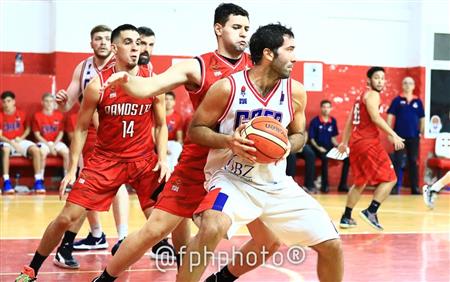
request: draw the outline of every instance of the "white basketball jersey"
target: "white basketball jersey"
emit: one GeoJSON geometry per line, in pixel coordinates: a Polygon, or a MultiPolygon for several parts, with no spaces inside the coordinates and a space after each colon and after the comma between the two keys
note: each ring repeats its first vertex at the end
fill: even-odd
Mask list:
{"type": "MultiPolygon", "coordinates": [[[[291,88],[291,79],[283,79],[278,82],[270,93],[263,98],[249,79],[247,70],[233,74],[229,78],[232,88],[230,98],[225,112],[219,120],[219,133],[231,135],[240,124],[245,123],[258,116],[269,116],[274,118],[280,122],[286,128],[293,119],[293,112],[291,88]]],[[[283,182],[286,178],[286,161],[284,160],[277,163],[263,164],[253,164],[249,163],[237,156],[229,149],[210,149],[205,170],[206,181],[210,178],[215,171],[220,170],[224,170],[239,177],[244,180],[253,184],[265,186],[261,189],[277,189],[275,184],[283,182]]]]}
{"type": "Polygon", "coordinates": [[[101,70],[106,69],[112,66],[115,62],[115,58],[113,57],[104,65],[102,69],[97,68],[97,67],[94,62],[94,56],[91,56],[84,61],[81,73],[80,80],[81,94],[84,95],[84,91],[89,82],[95,77],[96,77],[101,70]]]}

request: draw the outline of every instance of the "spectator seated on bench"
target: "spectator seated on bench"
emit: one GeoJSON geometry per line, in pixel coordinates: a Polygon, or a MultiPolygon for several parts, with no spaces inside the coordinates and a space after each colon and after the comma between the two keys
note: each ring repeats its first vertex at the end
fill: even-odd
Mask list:
{"type": "Polygon", "coordinates": [[[2,150],[3,178],[4,182],[3,191],[6,194],[13,194],[15,191],[13,186],[9,177],[9,169],[10,165],[9,161],[11,156],[18,156],[30,157],[32,160],[35,177],[35,181],[32,189],[38,193],[45,193],[45,189],[43,180],[43,176],[41,173],[41,154],[38,146],[34,143],[25,139],[30,132],[30,127],[26,119],[26,115],[21,111],[16,108],[15,93],[8,91],[4,91],[1,96],[3,110],[0,114],[0,123],[1,127],[0,134],[0,146],[2,150]]]}

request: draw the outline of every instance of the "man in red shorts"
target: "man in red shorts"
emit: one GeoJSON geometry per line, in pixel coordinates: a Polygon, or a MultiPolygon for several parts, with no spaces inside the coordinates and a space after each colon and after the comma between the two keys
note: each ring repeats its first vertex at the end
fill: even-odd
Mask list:
{"type": "Polygon", "coordinates": [[[100,94],[100,89],[103,82],[116,71],[125,71],[131,75],[149,77],[148,68],[139,67],[137,63],[139,56],[139,34],[136,27],[126,24],[116,28],[111,34],[112,49],[116,56],[116,65],[104,70],[88,84],[81,107],[70,155],[70,165],[68,173],[61,183],[62,188],[75,182],[62,211],[48,226],[37,250],[29,266],[25,266],[23,272],[15,281],[33,281],[40,267],[46,258],[57,245],[66,230],[84,214],[86,210],[104,211],[108,210],[120,186],[124,183],[128,183],[135,188],[143,211],[148,216],[151,208],[155,202],[151,199],[162,179],[169,177],[166,157],[167,145],[167,127],[165,121],[164,96],[136,99],[125,94],[124,90],[119,87],[105,91],[100,94]],[[98,139],[92,156],[87,161],[76,182],[75,177],[79,156],[85,141],[89,124],[96,109],[99,115],[98,139]],[[151,128],[153,121],[157,129],[156,144],[157,155],[155,151],[155,145],[152,140],[151,128]]]}
{"type": "Polygon", "coordinates": [[[401,150],[404,146],[403,139],[398,136],[389,126],[379,113],[380,97],[380,93],[383,89],[385,85],[385,72],[383,68],[379,67],[372,67],[367,72],[367,77],[369,89],[358,98],[347,120],[344,131],[342,143],[337,147],[341,153],[347,152],[347,148],[350,138],[350,163],[354,178],[354,185],[348,193],[346,207],[340,222],[340,228],[351,228],[356,226],[356,222],[351,217],[352,210],[359,200],[366,185],[376,186],[372,202],[368,208],[360,212],[360,217],[377,230],[383,230],[382,226],[378,223],[377,211],[382,202],[387,198],[396,182],[396,176],[390,158],[381,143],[378,129],[380,129],[388,135],[396,150],[401,150]]]}
{"type": "MultiPolygon", "coordinates": [[[[142,98],[161,93],[165,93],[183,84],[189,93],[194,109],[200,104],[209,88],[214,82],[231,74],[248,68],[251,64],[250,58],[244,51],[247,46],[247,38],[249,27],[249,19],[248,12],[237,5],[225,3],[218,6],[215,11],[214,28],[218,44],[218,50],[184,61],[173,66],[163,73],[153,78],[142,79],[130,76],[124,73],[118,73],[105,83],[105,87],[116,84],[125,89],[128,94],[138,98],[142,98]]],[[[100,277],[93,281],[112,281],[130,266],[142,257],[146,250],[171,232],[174,246],[178,250],[183,246],[187,245],[190,235],[186,222],[191,217],[206,194],[203,184],[205,180],[204,169],[209,148],[194,144],[186,137],[178,165],[159,196],[155,209],[145,224],[139,231],[129,235],[125,240],[100,277]]],[[[260,220],[256,220],[248,225],[252,238],[241,248],[241,252],[245,254],[251,251],[256,253],[263,248],[268,251],[269,255],[279,247],[279,241],[260,220]]],[[[262,261],[255,265],[232,265],[224,267],[217,275],[237,277],[257,267],[262,261]]]]}

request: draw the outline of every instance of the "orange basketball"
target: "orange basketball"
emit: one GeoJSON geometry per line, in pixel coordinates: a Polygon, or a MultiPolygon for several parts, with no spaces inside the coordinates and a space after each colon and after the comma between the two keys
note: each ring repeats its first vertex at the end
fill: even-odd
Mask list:
{"type": "Polygon", "coordinates": [[[258,163],[271,163],[280,160],[286,152],[288,141],[287,130],[278,121],[271,117],[257,117],[251,120],[243,130],[241,134],[244,137],[254,142],[254,146],[257,150],[254,154],[256,157],[258,163]]]}

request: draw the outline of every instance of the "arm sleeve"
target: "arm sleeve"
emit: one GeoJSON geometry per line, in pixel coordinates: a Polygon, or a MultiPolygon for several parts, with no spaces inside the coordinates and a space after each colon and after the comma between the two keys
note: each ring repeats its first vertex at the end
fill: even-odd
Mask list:
{"type": "Polygon", "coordinates": [[[419,118],[423,118],[425,117],[424,108],[421,100],[419,100],[418,103],[419,106],[418,111],[419,118]]]}
{"type": "Polygon", "coordinates": [[[309,139],[315,139],[316,135],[316,126],[317,128],[316,122],[316,118],[315,118],[311,120],[309,127],[309,132],[308,130],[309,135],[309,139]]]}
{"type": "Polygon", "coordinates": [[[338,135],[339,133],[338,134],[337,122],[335,118],[332,118],[332,123],[333,129],[332,136],[334,137],[338,135]]]}
{"type": "Polygon", "coordinates": [[[389,108],[387,112],[389,114],[391,114],[395,116],[397,113],[398,101],[397,97],[393,99],[389,108]]]}

